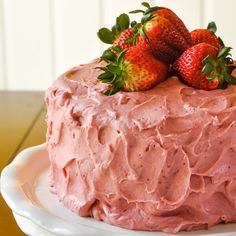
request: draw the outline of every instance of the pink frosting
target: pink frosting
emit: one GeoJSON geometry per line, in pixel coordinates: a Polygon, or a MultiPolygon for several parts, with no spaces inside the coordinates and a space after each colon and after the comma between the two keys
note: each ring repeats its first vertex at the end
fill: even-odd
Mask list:
{"type": "Polygon", "coordinates": [[[90,216],[114,225],[131,229],[144,230],[154,230],[174,233],[183,230],[189,231],[208,228],[218,223],[236,221],[236,86],[230,86],[224,90],[207,91],[197,90],[186,86],[174,76],[152,89],[144,92],[121,92],[109,97],[102,94],[108,85],[99,83],[96,78],[100,71],[95,69],[100,63],[96,60],[91,63],[74,68],[61,76],[46,93],[46,103],[48,108],[47,119],[48,125],[47,142],[51,165],[51,181],[53,190],[64,204],[74,212],[82,216],[90,216]]]}

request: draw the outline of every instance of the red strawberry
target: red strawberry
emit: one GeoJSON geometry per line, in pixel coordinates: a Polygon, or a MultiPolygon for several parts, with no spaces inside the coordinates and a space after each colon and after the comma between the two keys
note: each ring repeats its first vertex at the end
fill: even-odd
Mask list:
{"type": "Polygon", "coordinates": [[[123,50],[127,49],[132,46],[132,42],[126,42],[126,40],[133,36],[133,32],[132,28],[129,28],[127,29],[122,32],[121,33],[116,39],[113,43],[114,46],[120,46],[123,50]]]}
{"type": "Polygon", "coordinates": [[[153,87],[167,78],[169,66],[154,57],[150,52],[149,48],[143,47],[137,45],[129,48],[128,50],[121,52],[118,56],[112,51],[113,49],[105,51],[102,58],[109,62],[107,66],[101,68],[105,73],[100,74],[98,78],[101,82],[107,83],[112,85],[112,87],[104,93],[107,95],[111,95],[115,93],[120,90],[127,91],[140,91],[147,90],[153,87]],[[113,54],[113,57],[110,56],[113,54]]]}
{"type": "Polygon", "coordinates": [[[132,28],[127,28],[129,29],[124,30],[117,39],[113,42],[113,46],[118,46],[122,49],[120,50],[125,50],[131,47],[131,46],[138,45],[142,47],[145,47],[150,48],[150,45],[149,45],[144,37],[145,36],[137,36],[135,43],[133,41],[133,32],[132,28]]]}
{"type": "Polygon", "coordinates": [[[190,33],[192,38],[193,44],[194,45],[205,42],[206,43],[210,44],[210,45],[214,46],[219,49],[222,45],[223,44],[220,38],[219,38],[215,35],[217,28],[215,22],[210,22],[208,25],[207,29],[197,29],[193,31],[190,33]]]}
{"type": "Polygon", "coordinates": [[[192,45],[191,35],[182,21],[174,12],[167,8],[159,7],[152,7],[147,3],[141,3],[148,9],[146,11],[138,10],[133,11],[130,13],[136,13],[141,12],[144,14],[142,18],[141,23],[136,24],[133,28],[135,38],[138,35],[143,35],[147,40],[155,56],[163,60],[168,62],[172,62],[176,60],[181,54],[184,51],[192,45]]]}
{"type": "Polygon", "coordinates": [[[113,46],[118,46],[122,48],[123,50],[128,48],[133,45],[132,40],[130,41],[127,40],[133,36],[133,32],[131,27],[130,26],[130,20],[128,15],[126,14],[121,14],[116,20],[116,24],[113,26],[111,30],[106,28],[101,28],[98,32],[97,34],[101,41],[108,44],[113,44],[113,46]]]}
{"type": "Polygon", "coordinates": [[[185,83],[195,88],[199,89],[210,90],[218,88],[223,88],[229,84],[236,84],[236,79],[231,74],[230,68],[226,64],[233,61],[229,56],[229,52],[232,48],[223,47],[220,51],[215,47],[206,43],[201,43],[196,45],[195,45],[185,51],[175,63],[174,62],[173,68],[185,83]]]}

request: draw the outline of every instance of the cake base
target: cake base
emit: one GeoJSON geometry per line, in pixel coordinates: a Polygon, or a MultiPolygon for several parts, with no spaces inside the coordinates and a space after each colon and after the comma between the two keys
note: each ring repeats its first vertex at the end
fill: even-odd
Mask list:
{"type": "MultiPolygon", "coordinates": [[[[80,217],[74,214],[61,203],[56,196],[49,191],[49,184],[50,180],[49,175],[49,163],[45,145],[30,148],[17,155],[16,159],[9,166],[5,167],[1,174],[1,193],[13,212],[15,218],[22,231],[29,235],[36,236],[41,235],[45,236],[62,235],[72,236],[76,235],[91,236],[91,235],[98,236],[115,236],[119,235],[140,236],[163,236],[163,233],[151,232],[131,231],[112,226],[90,218],[80,217]],[[15,167],[16,161],[17,159],[17,168],[15,167]],[[32,170],[32,165],[36,167],[32,170]]],[[[200,234],[214,236],[234,236],[236,233],[236,224],[222,224],[212,228],[209,232],[204,231],[186,234],[191,236],[200,234]]]]}

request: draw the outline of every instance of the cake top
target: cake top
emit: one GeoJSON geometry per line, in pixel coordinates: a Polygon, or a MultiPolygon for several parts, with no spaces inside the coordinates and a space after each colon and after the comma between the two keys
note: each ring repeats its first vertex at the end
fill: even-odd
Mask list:
{"type": "Polygon", "coordinates": [[[110,96],[120,90],[127,91],[142,91],[147,90],[166,80],[170,74],[176,75],[186,84],[197,89],[211,90],[218,89],[224,89],[230,84],[236,84],[236,78],[230,74],[235,67],[230,52],[231,48],[225,46],[221,38],[215,35],[217,28],[215,22],[210,22],[207,29],[199,29],[189,32],[183,21],[171,10],[167,8],[158,6],[152,7],[146,2],[143,2],[144,10],[134,10],[129,13],[142,13],[141,22],[131,21],[126,12],[117,17],[115,25],[111,29],[101,28],[98,32],[99,38],[105,43],[113,45],[105,51],[100,58],[108,64],[99,68],[103,71],[97,78],[102,82],[110,85],[105,94],[110,96]]]}
{"type": "MultiPolygon", "coordinates": [[[[235,67],[230,54],[231,47],[225,47],[223,42],[220,38],[216,36],[216,26],[214,22],[210,22],[207,29],[199,29],[189,32],[182,20],[170,9],[162,7],[152,7],[147,3],[141,3],[147,9],[133,11],[130,13],[142,13],[143,15],[140,22],[130,22],[130,17],[126,14],[122,14],[117,17],[115,26],[110,30],[106,28],[100,29],[98,33],[99,38],[104,42],[113,45],[105,50],[100,58],[93,61],[92,63],[73,68],[61,76],[56,83],[56,87],[60,90],[70,89],[68,93],[74,96],[79,95],[79,99],[92,98],[99,103],[108,103],[108,107],[123,103],[132,104],[142,104],[155,97],[165,102],[175,100],[175,96],[181,96],[186,97],[185,93],[190,94],[188,99],[192,101],[191,107],[200,107],[204,104],[208,104],[208,96],[215,102],[209,102],[213,106],[212,110],[224,107],[224,109],[231,106],[234,102],[229,94],[234,93],[235,87],[230,85],[236,84],[236,80],[232,72],[235,67]],[[106,95],[113,95],[107,101],[106,95]],[[225,96],[221,101],[221,96],[225,96]]],[[[182,112],[184,108],[188,109],[190,104],[176,104],[171,111],[182,112]]]]}
{"type": "Polygon", "coordinates": [[[153,114],[153,119],[157,119],[157,117],[170,116],[184,116],[185,114],[194,113],[195,110],[205,108],[205,111],[208,111],[213,114],[232,107],[235,106],[236,96],[236,86],[229,86],[225,89],[220,89],[209,91],[197,90],[183,83],[175,76],[169,77],[168,79],[149,90],[136,92],[130,92],[120,91],[112,96],[108,97],[103,94],[108,89],[109,85],[105,83],[101,83],[96,77],[102,72],[97,68],[104,64],[99,58],[90,63],[82,65],[73,68],[59,77],[51,88],[49,97],[53,96],[62,97],[59,100],[63,105],[69,96],[73,98],[70,102],[79,109],[80,105],[84,108],[85,104],[97,107],[97,113],[101,112],[101,110],[110,111],[118,116],[122,116],[138,107],[133,118],[135,119],[143,115],[137,110],[142,110],[142,113],[150,114],[150,119],[153,114]],[[157,102],[159,107],[154,107],[157,102]]]}

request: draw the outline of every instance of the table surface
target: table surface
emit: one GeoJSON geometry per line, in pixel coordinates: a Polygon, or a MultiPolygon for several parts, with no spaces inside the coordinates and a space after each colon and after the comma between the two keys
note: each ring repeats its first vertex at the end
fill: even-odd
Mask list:
{"type": "MultiPolygon", "coordinates": [[[[42,92],[16,92],[0,91],[0,173],[4,167],[13,160],[17,153],[28,147],[40,144],[45,142],[46,125],[45,120],[45,114],[46,112],[43,99],[44,93],[42,92]]],[[[18,227],[10,210],[0,194],[0,235],[19,236],[24,235],[18,227]]]]}

